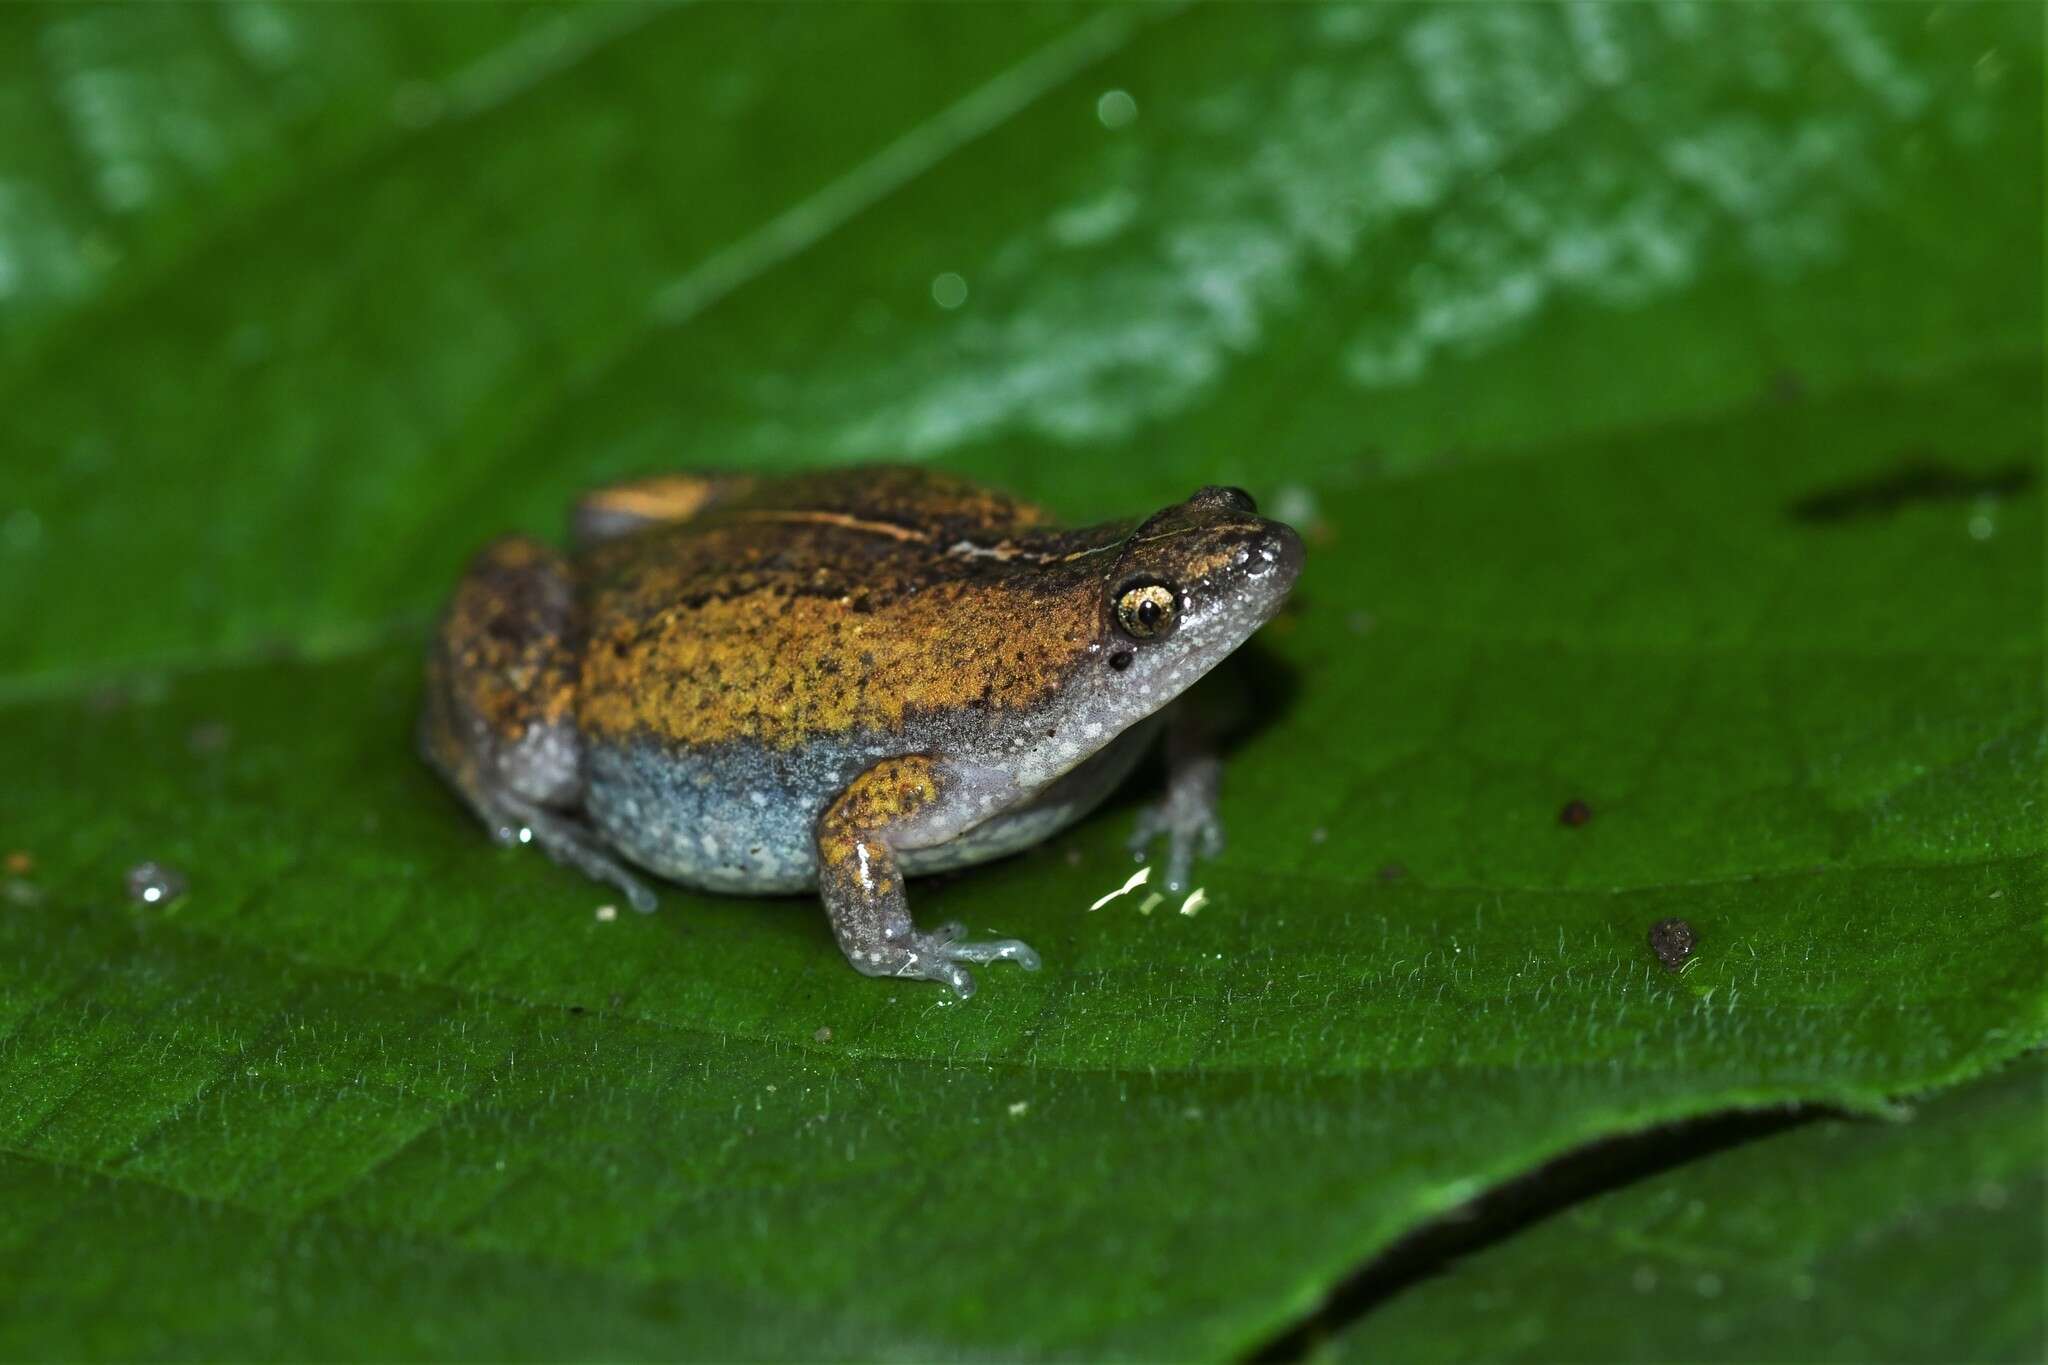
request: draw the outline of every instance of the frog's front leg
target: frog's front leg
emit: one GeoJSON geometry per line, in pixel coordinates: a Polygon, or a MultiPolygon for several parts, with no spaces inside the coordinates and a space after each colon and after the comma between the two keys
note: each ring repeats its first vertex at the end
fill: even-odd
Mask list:
{"type": "Polygon", "coordinates": [[[942,807],[949,781],[933,758],[910,755],[881,761],[857,776],[823,813],[816,830],[821,894],[837,940],[848,961],[865,975],[925,979],[943,982],[965,999],[976,987],[963,962],[1014,961],[1029,971],[1039,967],[1039,957],[1026,943],[1009,939],[965,943],[961,926],[949,923],[932,932],[920,931],[910,917],[895,840],[913,839],[942,807]]]}
{"type": "Polygon", "coordinates": [[[642,912],[655,909],[654,895],[606,851],[578,814],[583,788],[582,749],[574,718],[579,634],[576,603],[568,567],[559,554],[529,537],[507,537],[479,553],[455,592],[428,653],[425,701],[418,730],[421,751],[466,800],[499,844],[535,843],[552,859],[619,888],[642,912]]]}
{"type": "Polygon", "coordinates": [[[1163,885],[1174,894],[1188,889],[1196,860],[1215,857],[1223,850],[1223,828],[1216,811],[1222,766],[1212,722],[1198,709],[1184,701],[1168,708],[1165,748],[1167,779],[1165,795],[1142,810],[1128,846],[1139,860],[1145,860],[1152,845],[1163,835],[1167,845],[1163,885]]]}

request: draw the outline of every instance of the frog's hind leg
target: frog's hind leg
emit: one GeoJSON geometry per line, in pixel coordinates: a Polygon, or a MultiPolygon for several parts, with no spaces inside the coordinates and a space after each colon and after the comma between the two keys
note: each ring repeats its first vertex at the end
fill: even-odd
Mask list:
{"type": "Polygon", "coordinates": [[[753,480],[742,476],[690,473],[670,473],[612,485],[592,491],[578,500],[572,515],[572,531],[578,547],[586,547],[636,532],[652,525],[684,523],[720,502],[728,501],[752,488],[753,480]]]}
{"type": "Polygon", "coordinates": [[[837,940],[850,964],[865,975],[935,980],[949,985],[962,999],[972,994],[976,984],[962,963],[1012,961],[1031,971],[1039,966],[1038,954],[1018,939],[962,942],[963,927],[949,923],[932,932],[919,931],[909,915],[902,870],[890,838],[902,835],[942,800],[945,779],[931,758],[911,756],[880,761],[851,782],[818,821],[819,887],[837,940]]]}
{"type": "Polygon", "coordinates": [[[560,556],[537,541],[514,536],[494,543],[479,554],[459,585],[428,652],[425,703],[418,728],[421,752],[470,805],[499,844],[535,843],[551,858],[619,888],[639,911],[656,907],[652,893],[605,850],[575,813],[582,797],[581,750],[574,715],[579,638],[576,602],[568,568],[560,556]]]}

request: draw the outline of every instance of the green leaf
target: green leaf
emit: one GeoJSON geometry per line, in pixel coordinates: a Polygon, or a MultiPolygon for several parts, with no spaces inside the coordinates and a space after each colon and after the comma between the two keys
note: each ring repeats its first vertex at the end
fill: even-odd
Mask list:
{"type": "Polygon", "coordinates": [[[2031,7],[1168,8],[245,6],[0,10],[0,757],[0,852],[25,854],[0,890],[0,1234],[0,1356],[1231,1356],[1275,1338],[1371,1255],[1417,1225],[1580,1144],[1726,1108],[1822,1101],[1856,1113],[1980,1074],[2048,1037],[2043,926],[2041,19],[2031,7]],[[813,904],[664,893],[660,916],[598,918],[608,893],[521,850],[494,850],[409,749],[424,625],[475,544],[511,526],[553,533],[576,489],[625,472],[707,463],[773,469],[887,456],[938,460],[1086,517],[1142,512],[1207,481],[1246,484],[1311,538],[1297,607],[1205,687],[1254,718],[1234,737],[1206,909],[1088,904],[1124,880],[1131,797],[1036,853],[915,889],[915,913],[1033,940],[1046,971],[990,974],[971,1005],[846,971],[813,904]],[[122,873],[145,858],[178,868],[192,889],[168,906],[129,902],[122,873]],[[1658,965],[1645,934],[1680,915],[1699,938],[1682,975],[1658,965]]]}
{"type": "Polygon", "coordinates": [[[2048,1074],[2038,1056],[1891,1123],[1827,1120],[1717,1155],[1587,1202],[1392,1299],[1326,1347],[1328,1360],[1634,1360],[1664,1358],[1703,1360],[2039,1360],[2048,1335],[2041,1280],[2047,1187],[2041,1161],[2041,1135],[2048,1130],[2048,1074]]]}

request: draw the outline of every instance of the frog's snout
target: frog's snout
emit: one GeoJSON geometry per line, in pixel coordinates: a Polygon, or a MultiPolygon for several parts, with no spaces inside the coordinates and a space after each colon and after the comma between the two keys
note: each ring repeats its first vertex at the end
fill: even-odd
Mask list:
{"type": "Polygon", "coordinates": [[[1249,578],[1274,578],[1274,588],[1283,593],[1289,589],[1301,570],[1305,559],[1305,548],[1299,534],[1288,524],[1268,520],[1250,547],[1244,571],[1249,578]]]}

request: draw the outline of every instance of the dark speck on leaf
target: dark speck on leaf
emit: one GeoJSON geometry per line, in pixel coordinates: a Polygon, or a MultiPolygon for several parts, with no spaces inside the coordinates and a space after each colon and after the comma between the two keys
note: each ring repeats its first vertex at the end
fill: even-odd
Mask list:
{"type": "Polygon", "coordinates": [[[580,1004],[570,1006],[568,1012],[572,1015],[580,1016],[587,1013],[586,1007],[580,1004]]]}
{"type": "Polygon", "coordinates": [[[187,748],[195,755],[208,755],[220,753],[228,747],[232,739],[232,732],[229,726],[223,722],[217,720],[200,723],[192,728],[186,736],[187,748]]]}
{"type": "Polygon", "coordinates": [[[1561,809],[1558,817],[1561,824],[1570,827],[1584,826],[1591,818],[1593,813],[1591,807],[1582,799],[1573,799],[1565,804],[1561,809]]]}
{"type": "Polygon", "coordinates": [[[1696,940],[1693,929],[1685,919],[1675,917],[1661,920],[1650,929],[1648,937],[1649,946],[1665,968],[1673,972],[1680,971],[1695,949],[1696,940]]]}
{"type": "Polygon", "coordinates": [[[1407,870],[1403,864],[1396,862],[1389,862],[1378,869],[1378,876],[1381,881],[1389,883],[1400,881],[1407,876],[1407,870]]]}

